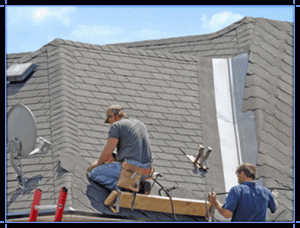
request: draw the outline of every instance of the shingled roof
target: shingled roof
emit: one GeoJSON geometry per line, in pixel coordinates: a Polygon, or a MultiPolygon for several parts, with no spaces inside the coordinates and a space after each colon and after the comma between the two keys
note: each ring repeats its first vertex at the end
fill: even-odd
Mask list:
{"type": "MultiPolygon", "coordinates": [[[[145,50],[159,50],[172,53],[179,53],[198,57],[225,58],[235,56],[241,53],[248,53],[248,64],[243,101],[243,112],[250,110],[254,111],[256,132],[259,153],[257,158],[258,176],[262,178],[263,184],[268,187],[280,187],[293,189],[294,177],[294,167],[293,154],[294,148],[293,126],[294,70],[294,61],[293,57],[294,49],[294,27],[293,23],[259,18],[245,17],[239,21],[217,32],[207,35],[191,36],[167,39],[118,44],[116,44],[124,47],[133,48],[139,48],[145,50]]],[[[279,203],[282,209],[280,213],[270,216],[270,219],[286,220],[284,219],[292,220],[293,216],[293,193],[289,191],[282,191],[279,203]]]]}
{"type": "MultiPolygon", "coordinates": [[[[105,189],[89,180],[85,172],[89,164],[98,158],[106,142],[109,126],[103,123],[106,109],[112,104],[120,104],[131,117],[139,119],[145,123],[149,132],[156,170],[162,173],[163,177],[160,182],[167,187],[177,187],[171,194],[193,198],[204,199],[204,193],[213,186],[219,193],[225,190],[214,94],[212,58],[225,58],[248,52],[248,64],[244,95],[243,111],[252,110],[255,114],[256,137],[259,145],[257,163],[259,176],[266,187],[293,188],[293,23],[247,17],[216,33],[207,35],[176,38],[102,46],[57,39],[47,44],[37,51],[31,53],[9,54],[7,58],[7,67],[15,63],[37,63],[38,67],[27,82],[11,83],[7,86],[7,111],[15,104],[25,104],[31,109],[36,118],[39,135],[52,142],[51,150],[45,155],[22,160],[22,169],[28,178],[32,178],[26,190],[19,188],[12,168],[7,161],[7,212],[10,216],[29,213],[34,188],[39,188],[43,190],[42,204],[56,204],[60,187],[64,186],[70,189],[65,211],[81,212],[105,216],[113,215],[110,209],[102,204],[109,193],[105,189]],[[181,150],[188,154],[197,155],[199,143],[213,147],[210,161],[210,171],[205,175],[196,171],[181,150]]],[[[293,193],[286,191],[279,191],[281,195],[279,199],[279,211],[267,219],[273,220],[293,220],[293,193]]],[[[122,209],[120,214],[123,218],[171,220],[172,215],[122,209]]],[[[182,216],[182,220],[204,219],[194,217],[182,216]]]]}
{"type": "MultiPolygon", "coordinates": [[[[108,213],[113,213],[102,204],[108,192],[88,179],[85,172],[89,164],[98,158],[105,145],[109,126],[103,123],[106,111],[109,106],[116,103],[122,106],[130,117],[141,119],[147,126],[154,156],[156,170],[164,174],[160,182],[167,187],[177,186],[200,192],[205,192],[205,180],[193,172],[193,167],[178,148],[184,149],[188,153],[197,155],[198,144],[202,142],[202,135],[198,97],[197,60],[188,56],[131,50],[120,47],[105,47],[57,39],[35,52],[18,59],[18,63],[33,62],[39,65],[29,80],[24,83],[8,85],[8,111],[11,106],[20,103],[27,105],[36,117],[39,135],[52,142],[52,148],[47,156],[39,156],[33,159],[22,159],[22,168],[27,177],[40,178],[39,188],[49,197],[43,203],[50,201],[54,203],[57,199],[60,187],[64,186],[70,189],[67,207],[78,211],[108,213]]],[[[8,162],[8,213],[29,210],[32,199],[32,189],[25,191],[18,189],[13,171],[8,162]]],[[[137,218],[146,216],[133,211],[132,216],[137,218]]],[[[165,219],[161,214],[156,218],[165,219]]]]}

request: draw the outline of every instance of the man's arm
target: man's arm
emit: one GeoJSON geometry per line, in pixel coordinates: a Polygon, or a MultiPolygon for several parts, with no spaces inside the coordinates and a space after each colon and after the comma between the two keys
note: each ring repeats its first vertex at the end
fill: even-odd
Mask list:
{"type": "Polygon", "coordinates": [[[216,199],[215,207],[219,212],[221,215],[227,219],[231,217],[232,217],[233,214],[230,210],[222,208],[222,204],[217,200],[216,199]]]}
{"type": "Polygon", "coordinates": [[[273,194],[271,196],[273,197],[269,200],[269,204],[268,207],[270,207],[272,213],[275,213],[276,209],[277,211],[278,206],[278,202],[279,192],[277,190],[273,190],[271,193],[273,194]]]}
{"type": "Polygon", "coordinates": [[[93,168],[97,166],[105,163],[112,155],[117,145],[119,140],[115,138],[109,137],[105,147],[102,152],[98,160],[94,162],[88,167],[87,172],[90,172],[93,168]]]}
{"type": "Polygon", "coordinates": [[[228,219],[228,218],[232,217],[233,213],[229,210],[224,208],[222,208],[222,205],[218,200],[216,196],[216,193],[212,192],[213,193],[209,192],[208,200],[211,204],[215,206],[215,207],[222,216],[228,219]]]}
{"type": "Polygon", "coordinates": [[[98,161],[98,165],[103,164],[111,157],[117,145],[119,140],[115,138],[110,137],[109,139],[108,137],[108,140],[104,149],[100,156],[98,161]]]}

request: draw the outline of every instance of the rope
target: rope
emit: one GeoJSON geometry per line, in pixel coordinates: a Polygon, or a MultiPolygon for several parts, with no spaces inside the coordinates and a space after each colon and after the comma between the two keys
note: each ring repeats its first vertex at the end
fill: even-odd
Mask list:
{"type": "Polygon", "coordinates": [[[176,215],[175,214],[174,207],[173,203],[172,198],[168,191],[170,191],[170,189],[167,189],[167,190],[155,179],[152,180],[159,185],[161,187],[158,192],[161,197],[161,192],[162,190],[166,193],[170,200],[172,209],[172,213],[175,221],[177,221],[176,215]]]}
{"type": "MultiPolygon", "coordinates": [[[[272,191],[273,190],[289,191],[294,191],[294,189],[282,188],[270,187],[272,188],[267,188],[272,191]]],[[[216,195],[225,195],[230,193],[228,192],[223,192],[219,193],[216,193],[216,195]]]]}
{"type": "Polygon", "coordinates": [[[175,221],[177,221],[176,215],[175,215],[173,203],[171,195],[168,193],[169,192],[165,190],[163,186],[159,191],[159,195],[161,196],[161,190],[162,190],[166,193],[170,200],[172,209],[172,213],[175,221]]]}
{"type": "Polygon", "coordinates": [[[276,190],[289,191],[294,191],[294,189],[280,188],[267,188],[270,190],[276,190]]]}

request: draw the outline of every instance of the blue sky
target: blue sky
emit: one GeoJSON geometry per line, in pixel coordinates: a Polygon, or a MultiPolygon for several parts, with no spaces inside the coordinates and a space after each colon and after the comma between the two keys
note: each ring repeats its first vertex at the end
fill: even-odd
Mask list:
{"type": "Polygon", "coordinates": [[[35,51],[54,39],[59,38],[101,45],[106,44],[127,42],[174,37],[193,35],[200,35],[215,32],[241,19],[246,16],[259,17],[284,21],[294,22],[294,6],[175,6],[29,6],[6,6],[6,53],[18,53],[22,52],[35,51]]]}

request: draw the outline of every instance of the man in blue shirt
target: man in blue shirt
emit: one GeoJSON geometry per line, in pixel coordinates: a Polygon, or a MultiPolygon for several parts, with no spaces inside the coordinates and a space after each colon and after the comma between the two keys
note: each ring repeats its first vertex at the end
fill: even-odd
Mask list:
{"type": "Polygon", "coordinates": [[[208,201],[216,207],[220,214],[226,218],[232,217],[231,221],[266,221],[266,215],[268,206],[273,214],[276,211],[277,207],[276,193],[271,193],[267,188],[257,184],[254,181],[256,173],[256,168],[252,164],[246,163],[237,167],[236,173],[238,177],[238,181],[240,185],[232,187],[225,201],[223,206],[218,200],[215,193],[209,193],[208,201]]]}

